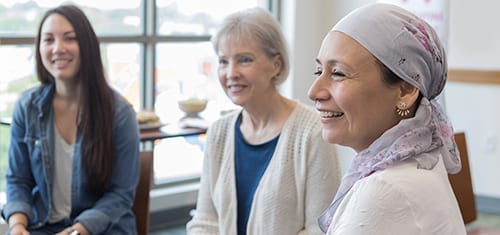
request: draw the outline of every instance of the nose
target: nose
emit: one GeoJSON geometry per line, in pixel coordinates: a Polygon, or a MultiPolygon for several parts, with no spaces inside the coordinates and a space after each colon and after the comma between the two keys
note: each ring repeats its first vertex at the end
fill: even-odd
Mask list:
{"type": "Polygon", "coordinates": [[[63,40],[59,40],[57,38],[54,42],[53,46],[52,51],[54,54],[59,53],[65,52],[66,48],[65,44],[63,40]]]}
{"type": "Polygon", "coordinates": [[[226,76],[229,78],[237,78],[239,75],[239,70],[236,63],[233,63],[229,62],[225,70],[226,76]]]}
{"type": "Polygon", "coordinates": [[[319,101],[328,99],[330,96],[329,89],[328,91],[328,86],[326,86],[324,79],[320,76],[315,79],[313,83],[310,87],[308,91],[308,96],[310,100],[315,101],[319,101]]]}

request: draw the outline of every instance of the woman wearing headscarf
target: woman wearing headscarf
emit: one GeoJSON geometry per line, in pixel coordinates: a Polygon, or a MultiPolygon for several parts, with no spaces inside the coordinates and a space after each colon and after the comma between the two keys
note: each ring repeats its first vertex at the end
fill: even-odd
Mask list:
{"type": "Polygon", "coordinates": [[[317,58],[316,80],[309,89],[309,96],[320,113],[323,126],[323,137],[327,142],[340,144],[352,148],[357,154],[345,175],[332,203],[319,219],[320,228],[329,234],[465,234],[465,228],[457,202],[447,177],[448,173],[457,173],[461,167],[451,125],[436,99],[446,83],[447,67],[445,51],[435,32],[426,22],[400,7],[388,4],[375,3],[358,8],[339,21],[325,37],[317,58]]]}

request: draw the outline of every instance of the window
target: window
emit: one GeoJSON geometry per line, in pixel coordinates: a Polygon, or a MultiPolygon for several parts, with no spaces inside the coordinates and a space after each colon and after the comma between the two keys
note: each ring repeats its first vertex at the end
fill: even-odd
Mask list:
{"type": "MultiPolygon", "coordinates": [[[[0,62],[2,66],[0,81],[0,118],[11,117],[14,104],[22,91],[38,84],[35,71],[34,52],[34,38],[40,19],[46,10],[59,4],[71,2],[81,7],[89,18],[101,42],[101,51],[109,83],[127,98],[137,111],[144,109],[154,109],[166,124],[175,124],[184,114],[179,110],[177,101],[185,92],[199,92],[208,99],[208,105],[202,116],[209,120],[217,118],[220,110],[234,108],[220,89],[215,73],[217,61],[209,40],[221,19],[226,15],[239,9],[255,6],[271,7],[271,0],[117,0],[113,1],[87,0],[72,1],[60,0],[49,1],[43,0],[12,0],[0,2],[0,62]]],[[[182,181],[199,177],[203,153],[204,135],[166,139],[154,142],[155,154],[155,188],[177,184],[182,181]],[[177,152],[182,147],[182,155],[177,152]]],[[[8,126],[0,125],[0,204],[5,201],[5,176],[7,164],[7,150],[10,140],[8,126]]]]}

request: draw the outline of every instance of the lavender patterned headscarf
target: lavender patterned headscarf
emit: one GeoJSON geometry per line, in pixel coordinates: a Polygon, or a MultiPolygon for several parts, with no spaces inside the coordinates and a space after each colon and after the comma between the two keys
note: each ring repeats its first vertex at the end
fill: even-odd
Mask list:
{"type": "Polygon", "coordinates": [[[413,14],[395,5],[379,3],[374,3],[358,8],[346,16],[332,28],[332,31],[342,32],[354,39],[369,51],[381,62],[402,79],[418,88],[423,96],[422,100],[414,117],[402,121],[387,131],[367,148],[356,155],[344,177],[333,202],[318,220],[321,229],[326,232],[337,209],[347,192],[351,189],[355,182],[377,171],[383,170],[407,159],[414,158],[418,163],[418,168],[432,170],[439,160],[439,155],[421,154],[439,149],[448,172],[455,173],[459,171],[461,167],[452,127],[443,110],[435,98],[442,92],[447,78],[447,67],[445,51],[435,31],[424,21],[413,14]]]}

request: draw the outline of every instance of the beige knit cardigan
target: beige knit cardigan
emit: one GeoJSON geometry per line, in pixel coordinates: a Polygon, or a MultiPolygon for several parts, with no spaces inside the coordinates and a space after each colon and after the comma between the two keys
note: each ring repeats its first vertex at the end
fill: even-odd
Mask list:
{"type": "MultiPolygon", "coordinates": [[[[252,235],[264,234],[268,235],[323,234],[317,224],[317,218],[331,202],[340,182],[340,168],[337,158],[335,146],[324,142],[321,135],[321,125],[318,113],[304,105],[299,103],[286,122],[282,130],[273,156],[256,190],[248,222],[247,234],[252,235]]],[[[239,112],[234,112],[218,120],[208,129],[203,170],[198,197],[196,212],[193,218],[187,225],[187,235],[200,234],[207,235],[214,234],[237,235],[237,203],[235,182],[234,155],[234,149],[235,123],[239,112]]]]}

